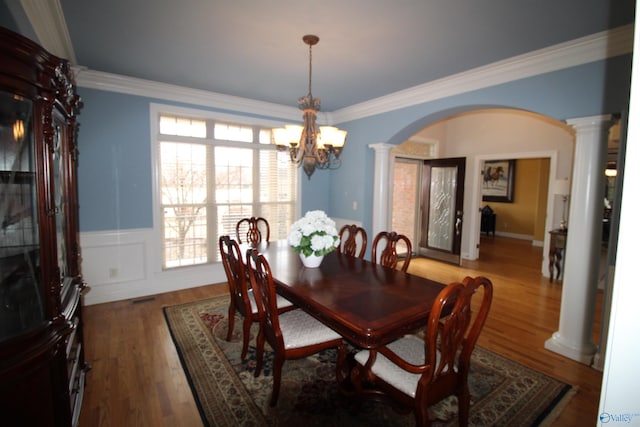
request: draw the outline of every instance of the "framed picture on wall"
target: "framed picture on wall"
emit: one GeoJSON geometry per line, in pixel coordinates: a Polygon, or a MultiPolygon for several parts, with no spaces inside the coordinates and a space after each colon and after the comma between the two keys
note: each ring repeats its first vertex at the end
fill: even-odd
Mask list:
{"type": "Polygon", "coordinates": [[[514,199],[515,163],[515,160],[486,160],[483,165],[482,198],[483,201],[499,202],[511,203],[514,199]]]}

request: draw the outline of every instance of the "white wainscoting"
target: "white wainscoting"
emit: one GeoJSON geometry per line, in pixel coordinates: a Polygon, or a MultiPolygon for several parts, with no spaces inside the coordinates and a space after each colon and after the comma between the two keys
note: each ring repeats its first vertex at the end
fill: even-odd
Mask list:
{"type": "Polygon", "coordinates": [[[168,271],[160,271],[160,253],[155,242],[152,228],[100,232],[87,232],[79,234],[82,256],[82,271],[84,279],[90,289],[84,293],[84,302],[88,305],[135,298],[214,283],[227,282],[222,263],[200,266],[179,268],[168,271]]]}
{"type": "MultiPolygon", "coordinates": [[[[226,276],[221,262],[209,265],[178,268],[167,271],[160,270],[160,252],[155,241],[153,229],[133,229],[98,232],[85,232],[80,234],[80,241],[82,257],[82,271],[84,279],[90,289],[84,293],[84,304],[89,305],[136,298],[215,283],[227,282],[226,276]]],[[[338,231],[344,224],[362,224],[357,221],[338,218],[334,218],[338,231]]]]}

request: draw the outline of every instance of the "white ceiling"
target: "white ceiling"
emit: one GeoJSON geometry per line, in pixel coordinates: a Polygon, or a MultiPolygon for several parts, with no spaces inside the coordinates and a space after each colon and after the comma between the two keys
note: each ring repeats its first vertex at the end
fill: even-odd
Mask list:
{"type": "Polygon", "coordinates": [[[95,70],[296,107],[298,97],[307,94],[308,74],[308,47],[301,41],[304,34],[317,34],[321,41],[313,49],[313,95],[322,99],[322,111],[332,111],[518,55],[620,26],[633,21],[635,0],[318,0],[148,0],[51,0],[43,10],[40,0],[2,0],[17,24],[22,30],[29,23],[46,48],[49,38],[42,29],[55,27],[67,50],[65,56],[77,65],[95,70]]]}

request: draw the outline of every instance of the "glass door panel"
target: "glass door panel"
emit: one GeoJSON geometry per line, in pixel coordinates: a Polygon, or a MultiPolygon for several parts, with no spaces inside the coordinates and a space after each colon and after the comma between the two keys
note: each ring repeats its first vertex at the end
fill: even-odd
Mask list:
{"type": "Polygon", "coordinates": [[[38,228],[35,155],[32,128],[32,101],[4,92],[0,92],[0,341],[4,341],[44,322],[44,310],[40,276],[40,248],[38,228]]]}
{"type": "Polygon", "coordinates": [[[60,272],[61,284],[64,278],[68,276],[66,241],[66,224],[64,214],[66,212],[65,187],[64,189],[65,180],[64,163],[62,159],[65,159],[64,148],[64,136],[63,127],[56,123],[54,123],[53,157],[54,191],[56,230],[57,245],[58,265],[60,272]]]}
{"type": "Polygon", "coordinates": [[[430,190],[431,200],[429,206],[427,247],[449,251],[453,251],[455,212],[455,196],[457,184],[457,167],[432,167],[431,174],[430,190]]]}
{"type": "Polygon", "coordinates": [[[418,254],[431,258],[456,264],[460,264],[461,256],[461,246],[463,213],[465,158],[452,158],[450,159],[437,159],[424,161],[422,177],[422,214],[418,254]]]}

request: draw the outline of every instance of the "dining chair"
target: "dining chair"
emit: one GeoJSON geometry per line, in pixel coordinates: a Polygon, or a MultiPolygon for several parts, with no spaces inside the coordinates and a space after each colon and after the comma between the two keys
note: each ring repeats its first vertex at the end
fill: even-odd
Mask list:
{"type": "Polygon", "coordinates": [[[343,253],[350,256],[356,256],[356,251],[358,253],[357,257],[363,259],[366,252],[367,240],[367,235],[365,229],[354,224],[350,224],[342,226],[339,232],[340,244],[337,248],[338,253],[343,253]],[[360,247],[359,252],[358,251],[358,247],[360,247]]]}
{"type": "Polygon", "coordinates": [[[262,241],[269,242],[270,236],[270,227],[268,222],[264,217],[253,217],[240,219],[236,224],[236,237],[239,244],[245,243],[256,244],[262,242],[262,241]]]}
{"type": "MultiPolygon", "coordinates": [[[[243,345],[241,354],[241,358],[244,359],[248,351],[250,335],[250,330],[252,323],[260,321],[260,314],[256,302],[254,293],[250,286],[247,272],[238,243],[227,235],[219,237],[219,247],[228,283],[230,295],[230,302],[228,310],[228,328],[226,340],[230,341],[233,335],[234,323],[236,311],[243,317],[243,345]]],[[[279,296],[276,302],[278,309],[282,311],[290,310],[295,308],[292,303],[283,297],[279,296]]]]}
{"type": "Polygon", "coordinates": [[[375,264],[380,264],[386,267],[397,268],[400,258],[397,249],[398,241],[406,248],[406,252],[404,255],[404,261],[401,268],[402,271],[406,272],[409,266],[412,256],[412,247],[410,239],[406,236],[392,231],[391,232],[383,231],[378,233],[374,239],[372,247],[372,256],[371,261],[375,264]],[[378,252],[379,246],[381,247],[380,256],[378,257],[378,252]]]}
{"type": "Polygon", "coordinates": [[[270,267],[266,259],[255,248],[247,250],[246,261],[252,286],[256,290],[259,313],[264,314],[264,321],[257,338],[257,355],[255,377],[259,375],[262,369],[263,359],[263,351],[265,340],[269,343],[274,352],[273,369],[273,387],[270,405],[275,406],[278,399],[281,382],[282,370],[285,360],[303,358],[319,352],[326,349],[337,348],[338,352],[336,367],[336,378],[339,384],[344,380],[343,368],[346,357],[346,347],[340,335],[301,309],[292,310],[280,314],[277,309],[277,295],[270,267]]]}
{"type": "Polygon", "coordinates": [[[356,364],[350,376],[358,396],[370,393],[376,396],[385,396],[403,407],[413,409],[417,426],[429,426],[430,422],[428,408],[449,395],[456,395],[458,402],[458,420],[460,426],[468,426],[470,399],[468,380],[471,355],[487,317],[491,305],[493,289],[491,281],[484,277],[466,278],[460,283],[451,283],[440,292],[433,305],[427,322],[424,340],[415,335],[408,335],[378,349],[358,351],[355,356],[356,364]],[[477,307],[477,313],[472,314],[472,298],[482,293],[479,305],[474,303],[473,308],[477,307]]]}

